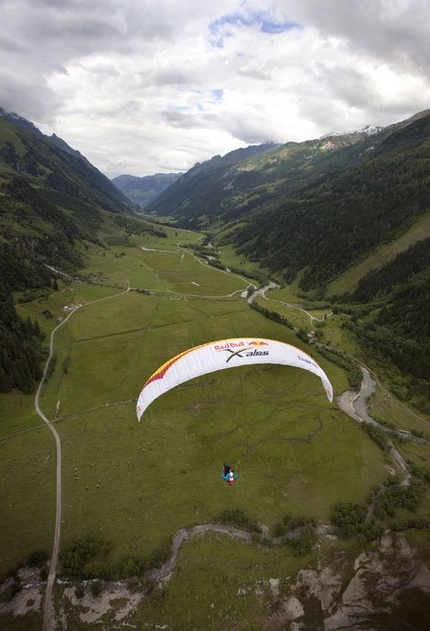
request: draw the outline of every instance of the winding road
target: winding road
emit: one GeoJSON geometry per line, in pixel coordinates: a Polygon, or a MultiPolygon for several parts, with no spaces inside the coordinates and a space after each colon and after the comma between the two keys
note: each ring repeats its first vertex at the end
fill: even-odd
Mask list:
{"type": "Polygon", "coordinates": [[[44,370],[43,375],[36,392],[35,399],[35,408],[37,413],[47,425],[54,436],[56,447],[56,513],[55,520],[54,539],[45,594],[43,621],[43,627],[45,631],[50,631],[55,628],[54,623],[54,615],[52,603],[52,596],[53,586],[55,581],[60,539],[61,525],[62,492],[61,475],[61,444],[59,435],[55,428],[40,408],[39,402],[41,390],[46,379],[47,371],[53,355],[54,336],[57,330],[67,322],[76,309],[74,309],[68,315],[51,333],[50,342],[50,352],[44,370]]]}
{"type": "Polygon", "coordinates": [[[56,445],[56,506],[54,538],[52,551],[45,594],[43,614],[43,627],[44,631],[53,631],[55,628],[55,617],[52,599],[53,589],[56,577],[61,529],[62,505],[62,481],[61,468],[62,458],[60,437],[55,427],[42,411],[39,403],[41,391],[47,376],[49,365],[53,356],[54,341],[55,335],[59,328],[62,327],[77,310],[85,306],[113,298],[128,292],[130,288],[129,286],[125,291],[78,306],[71,310],[65,319],[60,322],[51,332],[49,353],[41,380],[37,389],[35,397],[35,409],[40,418],[46,423],[54,437],[56,445]]]}

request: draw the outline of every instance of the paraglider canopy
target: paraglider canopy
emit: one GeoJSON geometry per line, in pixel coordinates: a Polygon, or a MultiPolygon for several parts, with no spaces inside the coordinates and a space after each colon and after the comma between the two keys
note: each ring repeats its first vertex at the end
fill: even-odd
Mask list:
{"type": "Polygon", "coordinates": [[[256,338],[231,338],[223,340],[215,341],[191,348],[179,354],[168,361],[155,371],[145,384],[138,398],[136,409],[137,416],[139,421],[146,408],[157,398],[175,386],[199,376],[220,370],[251,364],[282,364],[304,369],[320,377],[330,403],[333,398],[333,388],[326,374],[313,358],[298,348],[283,342],[268,339],[256,338]]]}

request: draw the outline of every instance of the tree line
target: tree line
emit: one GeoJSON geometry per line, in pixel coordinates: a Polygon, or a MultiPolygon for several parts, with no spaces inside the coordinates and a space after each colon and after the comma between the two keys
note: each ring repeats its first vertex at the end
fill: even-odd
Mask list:
{"type": "Polygon", "coordinates": [[[0,392],[7,392],[15,388],[25,393],[31,393],[42,377],[41,362],[46,356],[46,351],[42,345],[44,335],[41,331],[37,321],[32,321],[29,317],[25,320],[19,317],[14,306],[11,293],[5,283],[1,279],[0,284],[0,392]]]}

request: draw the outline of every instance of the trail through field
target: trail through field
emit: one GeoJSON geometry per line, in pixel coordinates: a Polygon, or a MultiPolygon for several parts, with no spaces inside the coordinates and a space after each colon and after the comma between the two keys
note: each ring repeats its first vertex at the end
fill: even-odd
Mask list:
{"type": "Polygon", "coordinates": [[[54,538],[45,595],[43,615],[43,627],[45,631],[50,631],[55,629],[55,621],[54,610],[52,600],[52,592],[56,576],[61,528],[62,502],[61,456],[61,443],[59,435],[51,421],[47,418],[41,409],[39,403],[41,390],[46,379],[48,368],[53,356],[54,341],[55,335],[59,328],[65,325],[72,315],[79,309],[94,303],[109,299],[128,292],[130,287],[116,295],[103,298],[75,307],[59,325],[55,327],[51,334],[49,355],[45,365],[43,375],[36,392],[35,399],[35,410],[49,428],[54,437],[56,445],[56,508],[54,538]]]}
{"type": "MultiPolygon", "coordinates": [[[[160,249],[148,248],[141,246],[141,250],[148,252],[154,252],[175,253],[181,251],[184,257],[185,253],[186,253],[193,257],[199,264],[205,267],[209,264],[207,259],[203,260],[198,256],[192,252],[182,246],[178,242],[176,250],[164,250],[160,249]]],[[[255,285],[245,278],[239,274],[235,273],[228,269],[223,269],[218,267],[212,266],[213,270],[226,275],[231,276],[238,278],[256,289],[255,285]]],[[[239,293],[238,291],[231,294],[239,293]]],[[[274,287],[278,285],[273,285],[274,287]]]]}
{"type": "MultiPolygon", "coordinates": [[[[260,297],[265,300],[281,304],[305,313],[312,323],[314,321],[323,322],[325,318],[318,318],[302,307],[300,305],[279,300],[271,298],[267,298],[266,293],[269,289],[279,288],[279,284],[271,283],[270,284],[253,292],[253,294],[248,298],[248,303],[251,304],[255,298],[260,297]]],[[[332,315],[332,311],[324,316],[327,317],[332,315]]]]}
{"type": "Polygon", "coordinates": [[[54,617],[52,603],[52,592],[55,579],[59,547],[61,524],[61,505],[62,495],[61,472],[61,442],[57,431],[50,421],[42,411],[39,404],[40,392],[45,381],[49,365],[51,361],[53,354],[54,337],[57,330],[66,323],[76,309],[75,309],[52,331],[50,339],[50,352],[44,370],[43,375],[36,392],[35,399],[35,408],[37,413],[48,426],[54,437],[56,445],[56,509],[54,539],[45,595],[43,620],[45,631],[51,631],[54,627],[54,617]]]}

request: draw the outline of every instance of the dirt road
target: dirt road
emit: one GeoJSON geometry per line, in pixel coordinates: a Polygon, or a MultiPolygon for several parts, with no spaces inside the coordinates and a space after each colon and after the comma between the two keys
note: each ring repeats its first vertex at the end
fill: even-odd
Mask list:
{"type": "Polygon", "coordinates": [[[61,478],[61,443],[58,433],[55,428],[40,408],[39,402],[41,390],[45,381],[49,365],[53,355],[53,347],[55,334],[58,329],[67,321],[74,311],[71,311],[67,317],[52,331],[50,339],[50,350],[42,378],[39,384],[35,397],[35,408],[37,413],[48,426],[54,437],[56,445],[56,512],[55,521],[54,538],[44,603],[43,627],[45,631],[50,631],[55,628],[54,621],[54,616],[52,604],[52,591],[55,580],[60,538],[61,526],[62,491],[61,478]]]}
{"type": "Polygon", "coordinates": [[[52,331],[50,339],[50,349],[48,358],[46,362],[42,378],[37,389],[35,397],[35,409],[40,418],[46,423],[54,437],[56,445],[56,506],[54,538],[45,595],[43,615],[43,627],[44,631],[53,631],[55,628],[55,617],[52,599],[52,594],[56,576],[61,529],[62,503],[61,444],[59,435],[54,426],[41,410],[39,403],[41,390],[45,382],[51,360],[53,355],[54,341],[55,335],[59,328],[62,327],[77,310],[87,305],[113,298],[127,292],[131,289],[128,287],[126,290],[112,296],[96,300],[85,305],[80,305],[71,310],[65,319],[52,331]]]}

